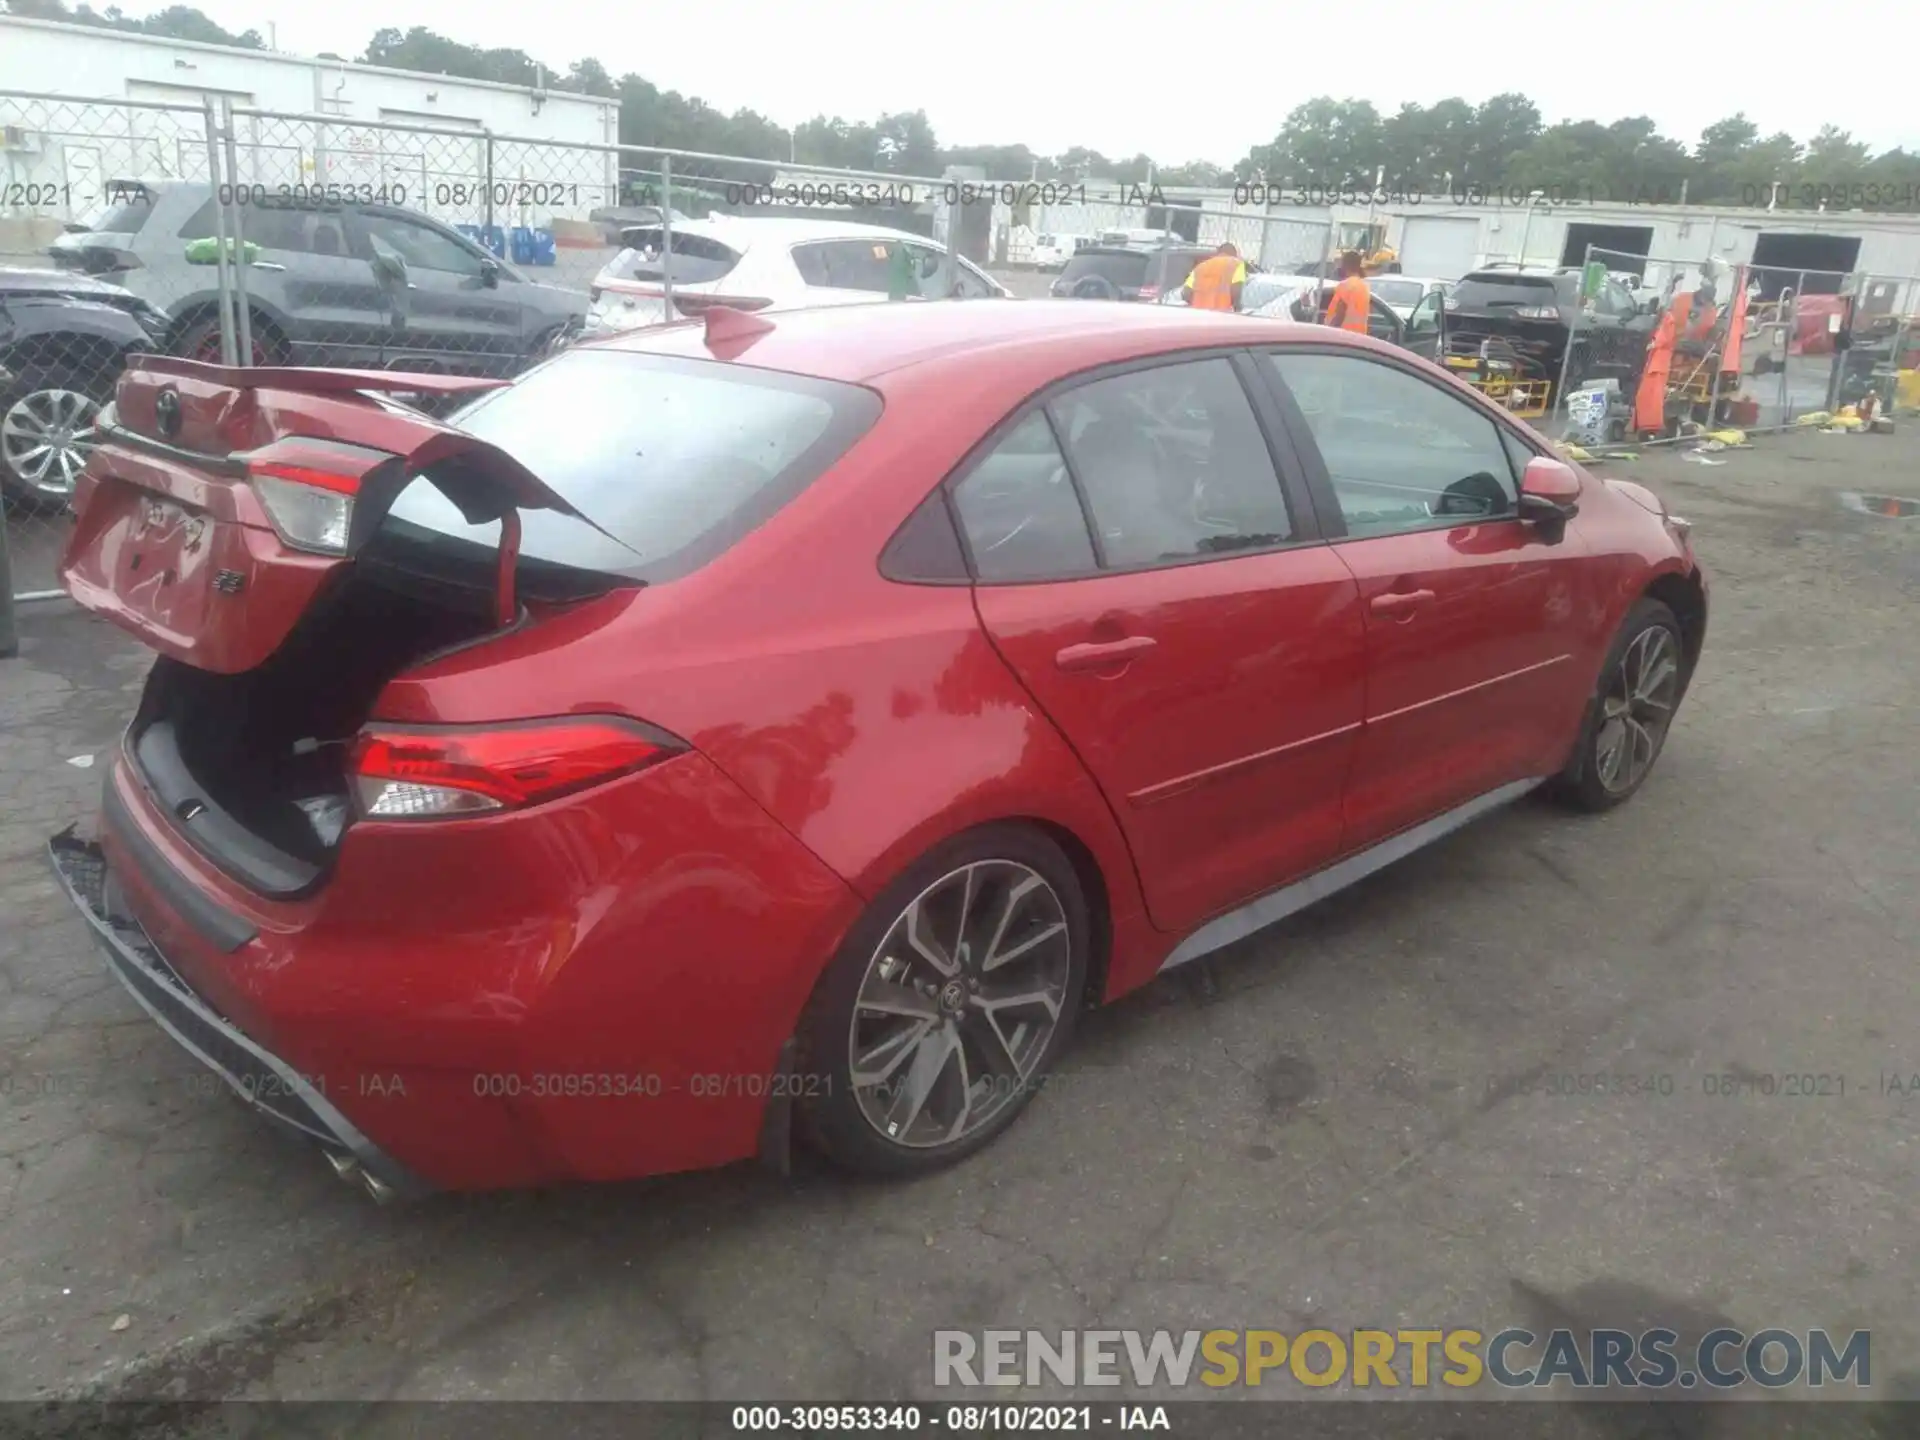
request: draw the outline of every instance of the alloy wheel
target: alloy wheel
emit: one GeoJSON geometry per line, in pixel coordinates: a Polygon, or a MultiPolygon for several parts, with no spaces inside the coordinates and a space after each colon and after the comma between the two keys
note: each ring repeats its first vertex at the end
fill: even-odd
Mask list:
{"type": "Polygon", "coordinates": [[[1596,731],[1594,759],[1598,779],[1609,794],[1622,794],[1636,787],[1652,766],[1676,709],[1680,674],[1678,648],[1671,630],[1654,624],[1637,635],[1627,647],[1602,699],[1600,723],[1596,731]]]}
{"type": "Polygon", "coordinates": [[[924,1149],[952,1144],[978,1131],[1025,1094],[1059,1027],[1072,968],[1073,940],[1060,896],[1040,873],[1014,860],[984,860],[955,869],[923,890],[895,920],[870,959],[856,1000],[848,1038],[853,1093],[864,1118],[882,1137],[906,1148],[924,1149]]]}
{"type": "Polygon", "coordinates": [[[95,426],[100,408],[92,398],[78,391],[54,388],[31,392],[21,397],[0,418],[0,452],[8,468],[19,480],[45,498],[58,499],[71,495],[96,441],[95,426]]]}

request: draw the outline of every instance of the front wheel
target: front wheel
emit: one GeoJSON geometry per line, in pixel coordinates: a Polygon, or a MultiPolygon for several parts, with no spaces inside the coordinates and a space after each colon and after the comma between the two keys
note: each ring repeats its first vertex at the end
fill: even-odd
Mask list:
{"type": "Polygon", "coordinates": [[[1612,808],[1630,798],[1643,784],[1658,759],[1685,688],[1685,653],[1679,624],[1667,605],[1645,598],[1635,604],[1611,648],[1567,766],[1554,782],[1557,795],[1575,808],[1596,812],[1612,808]]]}
{"type": "Polygon", "coordinates": [[[903,1175],[932,1171],[978,1150],[1008,1126],[1036,1092],[1067,1041],[1084,997],[1091,931],[1084,895],[1071,864],[1051,840],[1025,827],[991,826],[939,846],[885,891],[857,923],[821,981],[800,1025],[799,1069],[808,1079],[800,1109],[804,1134],[830,1158],[846,1168],[874,1174],[903,1175]]]}

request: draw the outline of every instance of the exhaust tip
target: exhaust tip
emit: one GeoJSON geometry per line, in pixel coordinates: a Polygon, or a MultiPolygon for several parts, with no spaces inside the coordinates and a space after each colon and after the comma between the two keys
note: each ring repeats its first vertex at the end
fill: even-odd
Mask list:
{"type": "Polygon", "coordinates": [[[359,1160],[346,1152],[329,1150],[325,1152],[328,1161],[338,1177],[349,1183],[356,1181],[363,1172],[359,1160]]]}
{"type": "Polygon", "coordinates": [[[368,1171],[361,1169],[360,1178],[368,1195],[378,1204],[385,1205],[395,1198],[396,1192],[395,1187],[383,1181],[368,1171]]]}

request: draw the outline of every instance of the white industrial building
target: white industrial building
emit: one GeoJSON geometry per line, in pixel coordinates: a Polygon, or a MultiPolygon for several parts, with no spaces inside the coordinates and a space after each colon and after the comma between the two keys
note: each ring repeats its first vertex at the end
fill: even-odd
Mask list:
{"type": "Polygon", "coordinates": [[[1920,214],[1895,212],[1775,210],[1694,205],[1509,203],[1366,206],[1253,205],[1236,203],[1232,190],[1165,190],[1145,205],[1137,186],[1126,191],[1090,181],[1085,204],[1032,208],[1021,227],[1003,206],[997,218],[1014,234],[1007,258],[1019,264],[1019,248],[1039,233],[1095,235],[1103,231],[1168,228],[1203,244],[1232,239],[1244,255],[1270,268],[1288,270],[1342,248],[1385,244],[1395,250],[1405,274],[1451,280],[1483,265],[1502,262],[1549,266],[1581,264],[1591,247],[1604,251],[1610,267],[1639,270],[1655,285],[1679,270],[1750,265],[1766,269],[1765,282],[1777,288],[1808,272],[1807,290],[1833,289],[1840,274],[1867,273],[1897,283],[1900,307],[1920,311],[1920,214]]]}
{"type": "Polygon", "coordinates": [[[455,222],[541,225],[556,217],[584,219],[592,209],[616,202],[617,166],[611,147],[618,139],[618,102],[544,88],[490,83],[0,15],[0,196],[39,215],[79,219],[100,202],[105,187],[118,178],[206,178],[204,98],[224,99],[243,112],[236,120],[236,179],[265,187],[323,184],[351,185],[455,222]]]}

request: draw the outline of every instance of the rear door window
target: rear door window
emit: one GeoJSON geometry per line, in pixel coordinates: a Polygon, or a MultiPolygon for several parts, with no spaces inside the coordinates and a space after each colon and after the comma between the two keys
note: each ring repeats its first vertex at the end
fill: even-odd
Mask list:
{"type": "MultiPolygon", "coordinates": [[[[880,397],[861,387],[727,364],[588,348],[567,351],[503,389],[487,393],[455,413],[450,422],[512,455],[593,523],[541,509],[523,513],[522,553],[531,559],[654,582],[676,578],[707,563],[771,517],[836,462],[879,417],[880,397]]],[[[433,486],[418,480],[401,495],[389,518],[419,531],[494,550],[499,525],[472,526],[433,486]]]]}
{"type": "Polygon", "coordinates": [[[885,294],[890,290],[892,241],[885,239],[851,239],[815,242],[794,247],[793,254],[796,266],[807,284],[819,287],[856,290],[885,294]]]}
{"type": "Polygon", "coordinates": [[[1097,565],[1091,537],[1068,470],[1045,413],[1036,409],[1015,425],[954,487],[953,496],[978,579],[988,582],[1042,581],[1072,578],[1094,571],[1097,565]]]}
{"type": "Polygon", "coordinates": [[[1211,358],[1162,365],[1084,383],[1049,404],[1095,523],[1107,567],[1126,568],[1274,546],[1288,541],[1294,533],[1278,475],[1246,392],[1228,359],[1211,358]]]}

